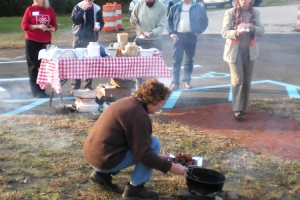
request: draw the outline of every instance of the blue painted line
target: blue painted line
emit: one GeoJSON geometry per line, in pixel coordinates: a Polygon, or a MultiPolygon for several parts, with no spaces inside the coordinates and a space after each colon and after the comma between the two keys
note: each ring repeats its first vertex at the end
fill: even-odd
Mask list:
{"type": "Polygon", "coordinates": [[[178,99],[182,92],[182,90],[176,90],[178,91],[173,91],[172,94],[166,102],[164,106],[162,107],[167,109],[169,108],[173,108],[178,99]]]}
{"type": "MultiPolygon", "coordinates": [[[[231,102],[232,100],[232,89],[231,84],[225,84],[223,85],[209,86],[199,87],[186,90],[188,89],[186,89],[174,91],[170,97],[165,104],[163,108],[169,109],[173,108],[175,104],[178,100],[182,92],[193,91],[208,89],[218,88],[225,87],[229,87],[228,101],[231,102]]],[[[279,82],[270,80],[264,80],[262,81],[255,81],[251,82],[251,85],[254,84],[268,83],[285,87],[289,98],[300,98],[300,96],[298,90],[300,90],[300,86],[297,86],[289,84],[279,82]]]]}
{"type": "MultiPolygon", "coordinates": [[[[50,100],[47,98],[44,99],[33,99],[9,100],[5,100],[2,102],[9,103],[18,103],[23,102],[34,101],[34,102],[28,105],[22,107],[10,112],[0,115],[0,117],[11,116],[18,114],[19,114],[26,111],[31,109],[44,103],[50,100]]],[[[64,100],[73,100],[76,98],[72,97],[65,97],[64,100]]],[[[51,100],[60,100],[60,98],[54,98],[51,100]]]]}
{"type": "Polygon", "coordinates": [[[0,82],[7,82],[20,81],[26,81],[30,79],[28,78],[15,78],[11,79],[0,79],[0,82]]]}
{"type": "Polygon", "coordinates": [[[230,84],[230,88],[228,96],[228,101],[231,102],[232,102],[232,86],[230,84]]]}
{"type": "Polygon", "coordinates": [[[33,108],[46,102],[50,100],[48,99],[39,99],[32,103],[23,107],[17,109],[13,111],[0,115],[0,117],[11,116],[18,114],[19,114],[33,108]]]}
{"type": "Polygon", "coordinates": [[[204,74],[200,74],[202,75],[198,77],[193,76],[192,79],[207,78],[223,78],[230,77],[230,74],[226,73],[220,73],[212,71],[210,71],[204,74]]]}
{"type": "Polygon", "coordinates": [[[8,62],[0,62],[0,64],[4,64],[17,63],[25,63],[27,61],[10,61],[8,62]]]}
{"type": "Polygon", "coordinates": [[[253,84],[266,83],[270,83],[275,85],[279,85],[285,87],[288,95],[290,99],[291,98],[300,98],[300,96],[297,90],[298,89],[299,91],[300,87],[300,86],[297,86],[293,85],[280,82],[269,80],[264,80],[262,81],[257,81],[250,83],[253,84]]]}
{"type": "Polygon", "coordinates": [[[212,86],[208,86],[198,87],[190,89],[182,89],[174,91],[172,93],[168,100],[166,102],[164,106],[163,107],[163,108],[168,109],[169,109],[173,108],[175,104],[179,98],[182,92],[186,92],[186,91],[190,92],[191,91],[195,91],[207,89],[210,89],[224,87],[230,87],[230,84],[226,84],[224,85],[212,86]]]}
{"type": "MultiPolygon", "coordinates": [[[[194,65],[194,68],[199,68],[203,66],[200,65],[194,65]]],[[[172,67],[166,67],[170,70],[172,70],[172,67]]],[[[183,67],[185,66],[181,66],[181,69],[185,68],[183,67]]]]}
{"type": "MultiPolygon", "coordinates": [[[[17,103],[26,102],[37,101],[37,99],[18,99],[16,100],[3,100],[4,103],[17,103]]],[[[75,97],[65,97],[62,99],[67,100],[75,100],[75,97]]],[[[55,101],[56,100],[60,100],[60,98],[54,98],[51,100],[55,101]]]]}
{"type": "Polygon", "coordinates": [[[296,88],[291,86],[286,86],[286,90],[290,98],[300,98],[299,94],[296,88]]]}

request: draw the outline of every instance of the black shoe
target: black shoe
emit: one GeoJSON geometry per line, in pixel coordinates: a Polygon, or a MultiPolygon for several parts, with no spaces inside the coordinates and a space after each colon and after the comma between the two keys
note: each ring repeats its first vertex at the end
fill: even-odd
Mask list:
{"type": "Polygon", "coordinates": [[[103,173],[94,171],[90,176],[91,180],[96,183],[97,183],[104,187],[106,190],[111,191],[116,191],[118,190],[118,186],[114,184],[112,184],[112,178],[111,173],[103,173]]]}
{"type": "Polygon", "coordinates": [[[234,115],[235,119],[239,121],[243,119],[242,114],[241,112],[234,112],[234,115]]]}
{"type": "Polygon", "coordinates": [[[144,188],[144,184],[138,185],[139,186],[134,186],[129,183],[128,182],[123,193],[122,198],[123,198],[127,200],[158,200],[159,196],[158,194],[154,192],[148,191],[144,188]]]}

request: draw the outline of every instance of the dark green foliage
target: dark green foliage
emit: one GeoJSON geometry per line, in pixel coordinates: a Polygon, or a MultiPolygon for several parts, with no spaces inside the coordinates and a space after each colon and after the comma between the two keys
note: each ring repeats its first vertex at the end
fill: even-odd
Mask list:
{"type": "MultiPolygon", "coordinates": [[[[33,3],[33,0],[12,0],[8,1],[3,1],[1,2],[0,13],[0,17],[2,17],[23,16],[25,9],[33,3]]],[[[81,0],[49,0],[50,2],[50,6],[54,9],[56,13],[60,15],[65,14],[71,14],[73,7],[81,0]]],[[[106,0],[108,1],[102,0],[94,0],[94,3],[98,4],[101,7],[107,3],[111,3],[115,2],[122,5],[122,12],[127,13],[128,11],[128,6],[131,1],[132,0],[106,0]]]]}

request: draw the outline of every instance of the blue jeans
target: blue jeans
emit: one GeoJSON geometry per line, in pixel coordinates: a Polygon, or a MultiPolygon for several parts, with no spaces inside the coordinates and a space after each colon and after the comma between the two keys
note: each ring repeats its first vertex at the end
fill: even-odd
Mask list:
{"type": "Polygon", "coordinates": [[[197,36],[191,33],[176,33],[178,37],[178,40],[173,42],[173,71],[172,69],[173,77],[172,84],[174,84],[178,86],[180,85],[180,78],[181,64],[183,60],[183,56],[185,52],[185,56],[186,54],[184,65],[184,76],[182,81],[183,83],[187,83],[189,84],[191,80],[191,75],[193,71],[193,58],[195,54],[196,47],[197,41],[197,36]]]}
{"type": "MultiPolygon", "coordinates": [[[[119,165],[114,168],[108,170],[104,170],[93,167],[96,171],[104,173],[110,173],[115,174],[122,170],[131,166],[135,165],[134,170],[132,174],[130,182],[135,185],[139,185],[144,183],[149,182],[152,175],[153,169],[148,167],[136,159],[132,152],[128,151],[125,158],[124,159],[119,165]]],[[[161,147],[160,141],[157,137],[151,136],[152,142],[151,148],[154,153],[158,155],[160,151],[161,147]]]]}

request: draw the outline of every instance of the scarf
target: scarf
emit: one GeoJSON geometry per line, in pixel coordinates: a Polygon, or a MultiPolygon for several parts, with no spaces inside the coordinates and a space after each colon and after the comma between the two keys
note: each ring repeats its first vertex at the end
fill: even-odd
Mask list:
{"type": "MultiPolygon", "coordinates": [[[[231,24],[231,29],[233,30],[237,30],[239,24],[243,23],[242,14],[242,9],[240,5],[236,5],[234,9],[234,11],[231,24]]],[[[256,23],[253,7],[252,9],[252,5],[249,9],[249,22],[247,23],[252,23],[254,26],[256,23]]],[[[253,46],[255,46],[255,36],[254,34],[250,34],[250,39],[252,47],[253,46]]],[[[235,40],[232,41],[233,44],[235,44],[239,41],[240,37],[239,35],[235,40]]]]}

